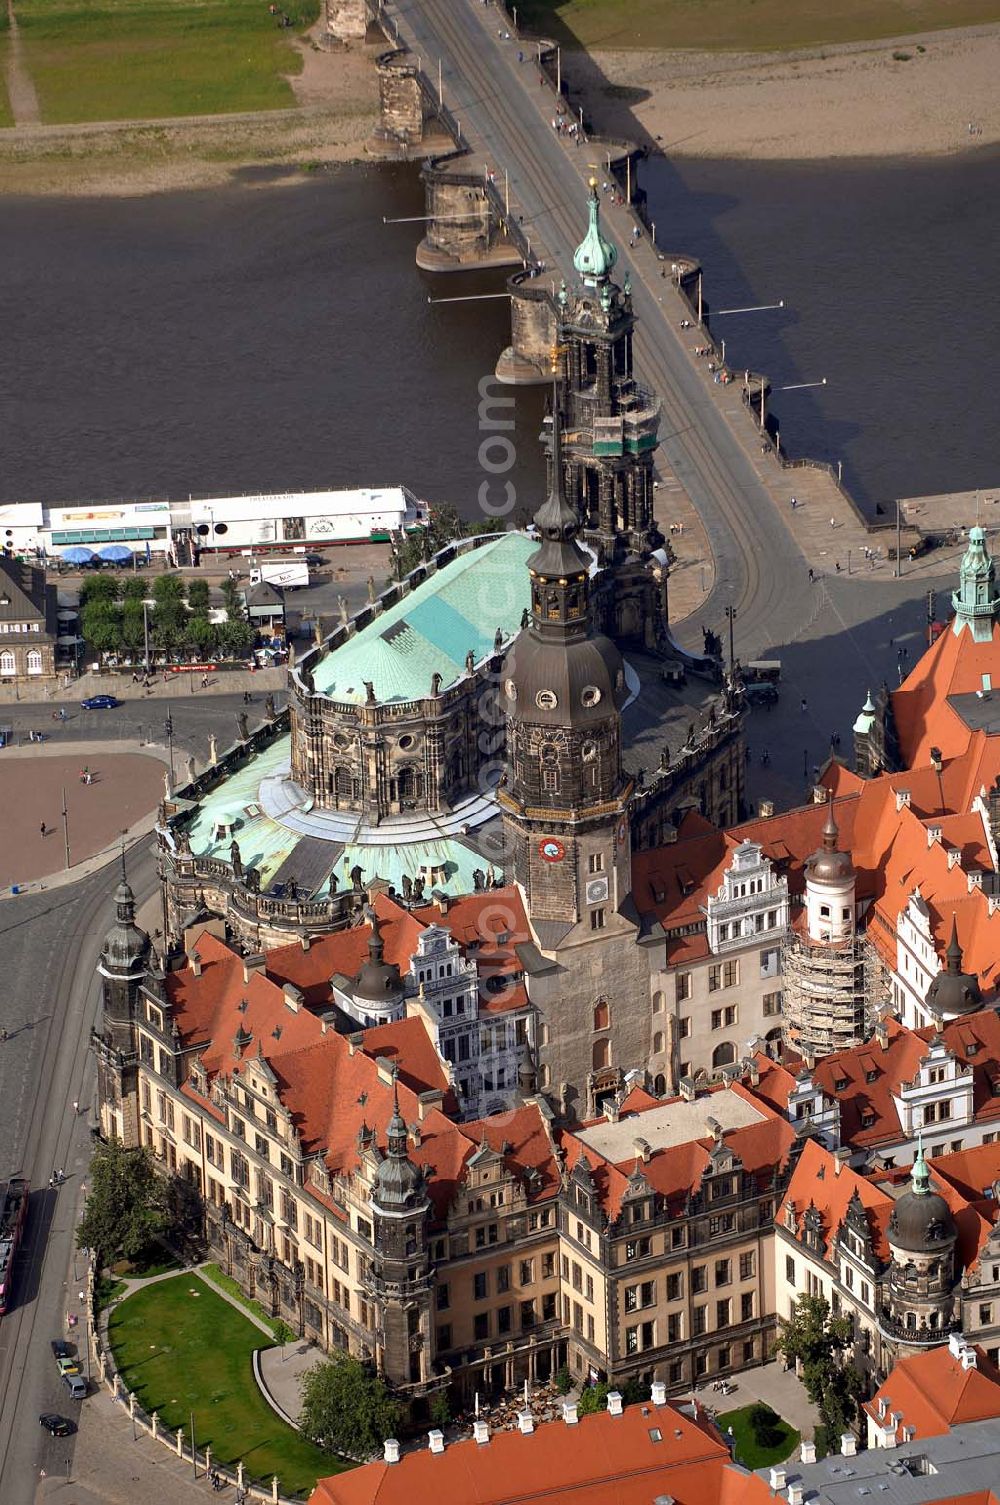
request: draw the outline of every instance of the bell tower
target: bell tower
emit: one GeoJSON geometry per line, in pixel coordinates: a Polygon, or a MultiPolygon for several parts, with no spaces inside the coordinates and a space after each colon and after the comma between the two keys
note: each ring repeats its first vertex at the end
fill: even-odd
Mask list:
{"type": "Polygon", "coordinates": [[[99,1101],[102,1130],[106,1135],[120,1138],[127,1145],[139,1144],[137,1093],[138,1058],[134,1028],[140,990],[151,966],[150,936],[136,924],[134,894],[127,880],[123,852],[121,880],[114,894],[115,920],[106,934],[97,967],[102,989],[102,1015],[100,1027],[92,1032],[91,1045],[97,1060],[99,1101]]]}
{"type": "Polygon", "coordinates": [[[559,922],[561,931],[582,927],[581,939],[615,928],[618,909],[631,887],[628,799],[632,788],[621,763],[621,709],[627,698],[624,661],[616,646],[592,627],[590,597],[591,553],[580,546],[580,523],[562,488],[560,395],[556,384],[553,391],[551,493],[534,518],[540,545],[527,561],[531,582],[531,618],[504,658],[501,688],[507,724],[507,770],[499,794],[516,883],[521,886],[531,920],[559,922]]]}

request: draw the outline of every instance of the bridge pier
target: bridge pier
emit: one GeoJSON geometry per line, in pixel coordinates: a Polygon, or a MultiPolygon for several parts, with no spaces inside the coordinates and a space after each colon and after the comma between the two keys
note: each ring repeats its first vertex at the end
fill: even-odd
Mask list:
{"type": "Polygon", "coordinates": [[[524,257],[508,236],[502,200],[483,168],[465,156],[432,160],[421,171],[425,187],[427,222],[425,235],[416,252],[417,266],[426,271],[447,271],[472,267],[522,265],[524,257]]]}
{"type": "Polygon", "coordinates": [[[323,41],[327,43],[346,43],[352,41],[364,41],[367,32],[370,16],[367,0],[325,0],[325,17],[326,23],[323,41]]]}
{"type": "Polygon", "coordinates": [[[523,271],[510,278],[512,343],[500,355],[496,368],[497,380],[509,385],[538,385],[551,383],[552,352],[558,341],[558,323],[555,306],[550,293],[546,287],[523,271]]]}
{"type": "Polygon", "coordinates": [[[439,127],[429,126],[436,116],[419,63],[404,47],[380,54],[376,60],[379,86],[380,121],[366,147],[367,151],[375,156],[402,158],[426,155],[428,136],[433,138],[435,147],[440,146],[444,133],[439,127]]]}

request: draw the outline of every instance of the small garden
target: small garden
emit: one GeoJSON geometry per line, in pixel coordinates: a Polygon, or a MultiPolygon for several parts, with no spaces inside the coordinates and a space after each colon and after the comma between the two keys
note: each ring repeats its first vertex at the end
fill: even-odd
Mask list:
{"type": "Polygon", "coordinates": [[[258,1327],[196,1275],[184,1273],[139,1289],[116,1307],[109,1320],[109,1340],[123,1381],[148,1415],[155,1410],[164,1428],[184,1428],[189,1445],[192,1413],[198,1449],[211,1445],[214,1462],[233,1470],[241,1458],[250,1477],[268,1482],[276,1474],[283,1495],[308,1494],[319,1477],[337,1472],[343,1465],[281,1421],[262,1396],[252,1373],[253,1350],[271,1345],[258,1327]]]}
{"type": "Polygon", "coordinates": [[[768,1405],[762,1402],[757,1402],[717,1416],[716,1424],[725,1435],[732,1429],[735,1461],[749,1469],[754,1470],[782,1462],[789,1457],[800,1441],[800,1434],[786,1422],[768,1405]]]}

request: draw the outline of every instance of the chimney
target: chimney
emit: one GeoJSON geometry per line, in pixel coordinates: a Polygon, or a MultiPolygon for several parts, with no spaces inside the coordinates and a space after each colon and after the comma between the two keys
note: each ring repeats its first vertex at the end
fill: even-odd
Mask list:
{"type": "Polygon", "coordinates": [[[937,746],[932,746],[929,751],[929,755],[932,768],[936,773],[941,773],[943,766],[943,762],[941,750],[937,746]]]}
{"type": "Polygon", "coordinates": [[[610,1416],[621,1416],[623,1409],[622,1394],[617,1391],[609,1391],[607,1397],[607,1411],[610,1416]]]}
{"type": "Polygon", "coordinates": [[[884,1396],[880,1396],[878,1400],[878,1420],[882,1422],[885,1418],[887,1409],[887,1400],[884,1396]]]}
{"type": "Polygon", "coordinates": [[[395,1464],[399,1462],[400,1450],[400,1446],[399,1441],[393,1438],[389,1438],[384,1441],[384,1462],[387,1464],[395,1464]]]}
{"type": "Polygon", "coordinates": [[[578,1423],[577,1403],[574,1401],[564,1400],[562,1404],[562,1416],[565,1424],[570,1425],[574,1425],[578,1423]]]}
{"type": "Polygon", "coordinates": [[[759,1087],[760,1083],[760,1070],[758,1061],[755,1058],[751,1060],[748,1074],[751,1087],[759,1087]]]}
{"type": "Polygon", "coordinates": [[[772,818],[774,814],[774,802],[770,799],[761,799],[758,803],[758,810],[759,818],[764,819],[772,818]]]}
{"type": "Polygon", "coordinates": [[[434,899],[439,911],[443,915],[447,915],[450,904],[450,899],[447,893],[441,890],[436,890],[434,894],[434,899]]]}
{"type": "Polygon", "coordinates": [[[195,951],[190,954],[190,963],[194,977],[200,977],[202,974],[202,964],[199,952],[195,951]]]}
{"type": "Polygon", "coordinates": [[[788,1505],[803,1505],[804,1495],[804,1483],[800,1480],[796,1480],[789,1483],[787,1497],[788,1501],[788,1505]]]}
{"type": "Polygon", "coordinates": [[[415,1148],[420,1148],[422,1141],[422,1135],[418,1124],[411,1124],[407,1126],[408,1130],[408,1141],[411,1146],[415,1148]]]}
{"type": "Polygon", "coordinates": [[[852,1457],[857,1455],[857,1439],[852,1432],[845,1432],[841,1437],[841,1455],[845,1457],[852,1457]]]}
{"type": "Polygon", "coordinates": [[[780,1465],[771,1467],[769,1477],[770,1487],[772,1491],[784,1490],[786,1483],[786,1471],[785,1467],[780,1465]]]}
{"type": "Polygon", "coordinates": [[[389,1058],[379,1055],[376,1059],[376,1064],[379,1082],[392,1088],[396,1080],[396,1074],[393,1063],[389,1058]]]}
{"type": "Polygon", "coordinates": [[[642,1164],[648,1164],[651,1157],[651,1151],[649,1143],[641,1137],[638,1137],[633,1140],[633,1148],[636,1152],[637,1158],[641,1158],[642,1164]]]}
{"type": "Polygon", "coordinates": [[[880,1019],[875,1026],[875,1037],[877,1045],[883,1050],[888,1049],[888,1029],[885,1019],[880,1019]]]}
{"type": "Polygon", "coordinates": [[[263,953],[257,953],[243,958],[243,977],[244,983],[248,983],[254,974],[265,971],[266,959],[263,953]]]}
{"type": "Polygon", "coordinates": [[[611,1096],[606,1101],[604,1107],[604,1116],[607,1122],[614,1124],[618,1123],[620,1118],[619,1103],[615,1097],[611,1096]]]}
{"type": "Polygon", "coordinates": [[[445,1449],[443,1433],[441,1430],[435,1429],[428,1432],[429,1450],[433,1453],[443,1453],[445,1449]]]}
{"type": "Polygon", "coordinates": [[[349,1056],[352,1058],[363,1045],[364,1035],[363,1031],[357,1031],[346,1036],[349,1050],[349,1056]]]}
{"type": "Polygon", "coordinates": [[[895,791],[895,799],[897,812],[905,807],[909,807],[911,802],[911,791],[900,789],[895,791]]]}
{"type": "Polygon", "coordinates": [[[692,1077],[685,1075],[680,1078],[678,1086],[680,1094],[683,1100],[689,1102],[693,1102],[696,1098],[697,1093],[695,1083],[692,1077]]]}
{"type": "Polygon", "coordinates": [[[666,1386],[664,1382],[653,1380],[651,1387],[651,1400],[653,1405],[660,1406],[666,1404],[666,1386]]]}
{"type": "Polygon", "coordinates": [[[968,1345],[963,1348],[960,1357],[960,1361],[963,1371],[977,1368],[977,1356],[974,1348],[968,1345]]]}
{"type": "Polygon", "coordinates": [[[835,1175],[839,1176],[843,1168],[849,1164],[852,1152],[849,1146],[841,1146],[833,1152],[833,1156],[835,1163],[835,1175]]]}
{"type": "Polygon", "coordinates": [[[489,1439],[489,1429],[486,1421],[477,1419],[473,1425],[473,1438],[477,1444],[487,1444],[489,1439]]]}
{"type": "Polygon", "coordinates": [[[311,947],[312,937],[308,935],[303,935],[300,940],[302,951],[308,953],[311,947]]]}
{"type": "Polygon", "coordinates": [[[286,1007],[293,1013],[297,1013],[300,1009],[304,1001],[304,995],[293,983],[285,982],[282,990],[284,995],[286,1007]]]}
{"type": "Polygon", "coordinates": [[[816,1445],[815,1440],[802,1440],[800,1451],[800,1461],[804,1464],[811,1464],[816,1462],[816,1445]]]}
{"type": "Polygon", "coordinates": [[[526,1409],[518,1412],[518,1424],[520,1432],[525,1435],[530,1435],[534,1431],[533,1418],[530,1410],[526,1409]]]}
{"type": "Polygon", "coordinates": [[[441,1107],[444,1097],[444,1092],[439,1088],[422,1092],[418,1096],[418,1119],[422,1122],[432,1110],[441,1107]]]}

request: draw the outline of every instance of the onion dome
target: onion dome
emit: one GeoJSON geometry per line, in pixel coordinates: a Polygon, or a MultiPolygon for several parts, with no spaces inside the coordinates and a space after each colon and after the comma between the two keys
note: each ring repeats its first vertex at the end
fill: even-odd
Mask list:
{"type": "Polygon", "coordinates": [[[951,1018],[978,1010],[981,1006],[982,998],[979,982],[975,974],[962,972],[963,955],[957,934],[957,920],[954,915],[951,936],[946,952],[946,965],[932,980],[926,996],[927,1007],[939,1018],[951,1018]]]}
{"type": "Polygon", "coordinates": [[[806,861],[806,876],[808,881],[838,883],[854,880],[855,872],[850,854],[838,848],[839,831],[833,813],[832,800],[828,805],[828,817],[822,833],[822,845],[806,861]]]}
{"type": "Polygon", "coordinates": [[[368,944],[368,959],[363,965],[353,982],[352,991],[354,997],[375,1003],[383,1007],[403,1000],[404,988],[398,965],[386,963],[384,956],[384,946],[378,918],[373,910],[368,910],[368,917],[371,928],[371,934],[368,944]]]}
{"type": "Polygon", "coordinates": [[[393,1111],[387,1130],[387,1152],[379,1164],[372,1192],[372,1201],[383,1211],[413,1210],[427,1199],[422,1170],[408,1158],[408,1132],[398,1104],[398,1089],[394,1082],[393,1111]]]}
{"type": "Polygon", "coordinates": [[[600,227],[600,207],[597,189],[597,179],[591,178],[590,183],[590,194],[588,203],[589,223],[585,237],[574,253],[574,266],[583,278],[585,284],[593,285],[606,279],[610,274],[617,260],[617,249],[603,237],[600,227]]]}
{"type": "Polygon", "coordinates": [[[107,974],[133,974],[144,970],[150,954],[151,945],[149,935],[136,924],[134,894],[126,879],[123,859],[122,877],[113,897],[117,916],[106,934],[99,961],[100,969],[107,974]]]}
{"type": "Polygon", "coordinates": [[[854,733],[860,735],[866,735],[870,733],[875,723],[875,707],[870,689],[863,707],[853,726],[854,733]]]}
{"type": "Polygon", "coordinates": [[[911,1253],[932,1253],[957,1237],[957,1231],[951,1211],[943,1197],[931,1189],[930,1171],[920,1142],[911,1173],[911,1188],[900,1196],[894,1204],[887,1231],[889,1242],[892,1248],[911,1253]]]}

